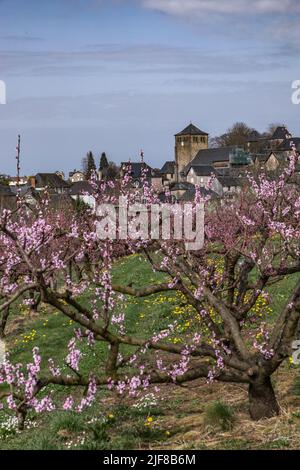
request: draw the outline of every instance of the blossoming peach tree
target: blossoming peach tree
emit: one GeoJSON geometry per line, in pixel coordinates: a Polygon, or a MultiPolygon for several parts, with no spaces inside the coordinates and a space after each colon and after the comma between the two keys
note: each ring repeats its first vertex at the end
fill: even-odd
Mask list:
{"type": "MultiPolygon", "coordinates": [[[[20,200],[15,211],[3,211],[0,220],[0,292],[1,298],[0,313],[5,316],[10,307],[23,303],[34,304],[37,298],[75,323],[74,336],[67,345],[64,364],[57,363],[53,357],[43,358],[37,347],[33,349],[31,362],[27,364],[12,363],[8,353],[0,367],[1,405],[15,411],[22,429],[28,410],[34,410],[38,413],[61,409],[81,412],[97,400],[97,390],[103,388],[134,397],[144,390],[158,391],[159,383],[179,385],[202,378],[209,382],[218,381],[248,385],[250,415],[254,420],[279,414],[280,409],[272,386],[271,377],[285,359],[291,355],[291,345],[299,333],[300,305],[300,276],[296,277],[282,309],[270,323],[266,312],[257,313],[256,305],[262,297],[269,302],[268,286],[300,272],[300,190],[294,180],[297,157],[293,155],[288,166],[277,179],[261,174],[256,177],[249,175],[249,187],[235,198],[213,203],[205,198],[205,239],[203,247],[196,251],[186,251],[184,240],[140,240],[100,240],[97,231],[97,214],[91,209],[65,213],[51,210],[46,196],[38,209],[31,210],[20,200]],[[170,318],[169,327],[151,334],[127,334],[124,304],[128,296],[143,298],[167,291],[178,291],[190,306],[189,327],[181,334],[180,343],[172,341],[177,322],[170,318]],[[146,285],[140,288],[113,282],[112,267],[117,257],[130,253],[140,253],[156,272],[163,273],[165,281],[146,285]],[[87,371],[82,369],[83,353],[93,355],[98,344],[107,345],[105,359],[87,371]],[[67,394],[61,402],[48,391],[54,386],[66,388],[67,394]],[[82,398],[72,392],[76,386],[83,390],[82,398]]],[[[126,196],[129,206],[142,196],[147,205],[160,202],[145,178],[143,189],[133,189],[127,174],[121,183],[92,181],[96,203],[117,203],[117,195],[126,196]]],[[[195,198],[202,196],[197,189],[195,198]]]]}

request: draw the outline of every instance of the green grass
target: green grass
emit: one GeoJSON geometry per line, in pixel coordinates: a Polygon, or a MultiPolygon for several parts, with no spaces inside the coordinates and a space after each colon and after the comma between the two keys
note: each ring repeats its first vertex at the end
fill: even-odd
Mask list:
{"type": "Polygon", "coordinates": [[[299,280],[300,274],[298,273],[286,277],[279,282],[270,286],[266,289],[269,293],[271,297],[271,305],[273,313],[270,319],[269,317],[269,322],[275,321],[278,315],[282,310],[285,305],[290,294],[299,280]]]}
{"type": "MultiPolygon", "coordinates": [[[[26,325],[24,332],[10,343],[12,360],[25,363],[31,360],[33,346],[39,347],[42,353],[43,361],[42,366],[46,368],[48,359],[52,357],[57,363],[63,362],[67,354],[66,345],[74,335],[75,323],[63,316],[61,312],[45,309],[43,315],[37,320],[26,325]]],[[[163,295],[155,295],[139,299],[127,296],[125,303],[126,331],[137,336],[143,336],[146,331],[150,333],[167,326],[171,317],[171,311],[177,301],[175,292],[166,293],[166,301],[159,300],[163,295]]],[[[148,264],[137,255],[133,255],[124,261],[118,262],[113,270],[113,280],[117,283],[131,284],[135,287],[139,287],[151,282],[156,285],[164,279],[161,274],[154,274],[148,264]]],[[[93,369],[106,357],[107,349],[103,342],[96,346],[94,358],[89,355],[84,361],[84,367],[83,371],[93,369]]],[[[90,301],[89,294],[84,294],[79,301],[84,304],[90,301]]],[[[121,352],[125,354],[133,350],[125,346],[121,352]]]]}
{"type": "Polygon", "coordinates": [[[300,396],[300,376],[298,376],[294,381],[291,391],[291,392],[293,395],[297,395],[300,396]]]}
{"type": "MultiPolygon", "coordinates": [[[[148,440],[160,438],[162,432],[144,427],[143,423],[150,412],[154,416],[162,412],[158,409],[148,409],[140,410],[117,404],[113,410],[115,419],[107,424],[101,424],[109,410],[101,408],[101,400],[109,393],[105,391],[99,391],[97,397],[98,404],[93,407],[82,415],[60,411],[36,417],[38,424],[38,428],[29,429],[20,434],[12,435],[4,440],[0,440],[0,449],[50,449],[65,448],[66,441],[59,435],[61,431],[72,434],[79,434],[85,431],[89,437],[84,448],[114,448],[118,449],[133,448],[140,442],[140,435],[144,435],[148,440]],[[86,423],[96,416],[100,417],[97,425],[86,423]],[[118,431],[115,436],[114,425],[118,431]]],[[[43,360],[42,370],[47,371],[47,361],[51,356],[55,363],[60,365],[64,364],[67,351],[66,345],[74,335],[75,324],[58,312],[44,307],[38,319],[26,323],[24,331],[10,340],[10,353],[12,362],[26,363],[32,360],[32,347],[39,347],[43,360]]],[[[154,332],[166,327],[169,323],[172,310],[177,303],[176,294],[172,292],[165,295],[157,295],[151,296],[146,299],[135,299],[126,295],[126,332],[139,336],[143,336],[145,331],[154,332]]],[[[119,283],[131,284],[135,287],[140,287],[150,282],[155,284],[165,280],[163,275],[153,273],[149,265],[137,255],[133,255],[128,258],[117,263],[113,270],[114,282],[119,283]]],[[[97,343],[94,348],[94,355],[89,354],[85,355],[81,364],[82,373],[101,369],[108,350],[104,343],[97,343]]],[[[58,403],[72,390],[53,386],[52,391],[58,403]]],[[[120,352],[125,355],[132,351],[131,347],[123,346],[120,352]]],[[[79,299],[83,304],[90,301],[88,294],[79,299]]],[[[63,365],[62,370],[66,373],[71,373],[67,366],[63,365]]],[[[20,313],[16,311],[13,320],[20,313]]],[[[83,345],[82,352],[86,352],[83,345]]],[[[83,392],[75,391],[79,395],[83,392]]],[[[73,448],[80,448],[79,444],[73,448]]]]}
{"type": "MultiPolygon", "coordinates": [[[[55,449],[59,448],[124,449],[137,448],[143,444],[160,442],[166,439],[164,430],[157,426],[145,426],[145,419],[150,415],[154,417],[163,415],[163,410],[159,407],[141,410],[116,402],[112,405],[104,405],[103,401],[110,393],[106,391],[98,391],[97,403],[82,415],[60,411],[39,416],[32,416],[37,425],[17,435],[11,435],[0,441],[0,449],[55,449]],[[75,440],[86,435],[84,445],[75,440]],[[107,420],[108,413],[115,415],[113,419],[107,420]],[[97,423],[91,422],[96,417],[97,423]],[[69,441],[74,442],[67,447],[69,441]],[[66,431],[65,436],[60,431],[66,431]]],[[[43,358],[42,369],[46,369],[48,357],[52,357],[57,364],[63,364],[67,351],[66,345],[73,336],[75,325],[58,312],[45,308],[36,320],[28,322],[21,334],[10,338],[9,343],[12,361],[26,363],[32,359],[32,347],[39,346],[43,358]]],[[[167,292],[143,298],[133,298],[125,295],[126,332],[141,337],[146,337],[155,332],[167,327],[174,318],[174,307],[179,306],[184,312],[177,316],[180,327],[174,335],[176,339],[189,320],[193,318],[193,312],[188,309],[183,299],[174,292],[167,292]]],[[[133,255],[117,262],[113,269],[113,282],[120,284],[131,285],[137,288],[146,285],[166,282],[165,274],[153,272],[150,265],[139,255],[133,255]]],[[[273,322],[284,304],[290,291],[300,276],[294,275],[269,288],[272,299],[271,306],[272,312],[267,320],[273,322]]],[[[231,429],[233,422],[233,414],[231,408],[221,403],[213,403],[206,411],[206,422],[223,430],[231,429]]],[[[82,373],[101,370],[107,351],[105,343],[97,343],[94,349],[94,355],[88,353],[82,360],[82,373]]],[[[57,387],[51,387],[58,402],[71,391],[57,387]]],[[[233,441],[227,447],[240,448],[247,444],[241,440],[233,441]]],[[[122,346],[121,352],[124,356],[135,350],[127,346],[122,346]]],[[[173,399],[174,415],[183,416],[182,411],[175,406],[176,398],[173,399]]],[[[83,304],[90,301],[89,294],[80,298],[83,304]]],[[[295,385],[295,393],[300,393],[300,386],[297,381],[295,385]]],[[[65,364],[62,369],[66,373],[71,373],[65,364]]],[[[280,448],[281,442],[269,443],[280,448]]],[[[87,352],[84,345],[83,353],[87,352]]],[[[21,313],[16,311],[15,316],[21,313]]]]}
{"type": "Polygon", "coordinates": [[[221,446],[223,449],[228,450],[246,450],[250,448],[250,444],[248,440],[238,438],[236,439],[230,439],[224,440],[224,441],[221,446]]]}
{"type": "Polygon", "coordinates": [[[73,432],[79,432],[84,430],[86,426],[85,423],[85,416],[81,414],[73,412],[60,412],[52,419],[51,426],[51,430],[55,433],[60,431],[65,430],[73,432]]]}
{"type": "Polygon", "coordinates": [[[271,450],[282,449],[286,449],[290,446],[290,442],[288,438],[282,437],[282,438],[275,439],[277,440],[267,442],[261,446],[261,449],[271,450]]]}
{"type": "Polygon", "coordinates": [[[227,405],[217,401],[208,406],[205,412],[205,421],[204,419],[206,425],[214,427],[219,428],[224,431],[228,431],[233,428],[234,420],[234,413],[232,408],[227,405]]]}

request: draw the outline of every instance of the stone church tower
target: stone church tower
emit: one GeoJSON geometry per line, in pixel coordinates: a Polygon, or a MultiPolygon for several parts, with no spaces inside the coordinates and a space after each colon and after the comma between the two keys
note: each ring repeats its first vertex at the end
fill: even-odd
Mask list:
{"type": "Polygon", "coordinates": [[[192,161],[199,151],[208,148],[208,140],[209,134],[202,131],[191,123],[190,125],[186,127],[183,131],[175,135],[175,152],[176,174],[176,180],[181,182],[181,173],[188,163],[192,161]]]}

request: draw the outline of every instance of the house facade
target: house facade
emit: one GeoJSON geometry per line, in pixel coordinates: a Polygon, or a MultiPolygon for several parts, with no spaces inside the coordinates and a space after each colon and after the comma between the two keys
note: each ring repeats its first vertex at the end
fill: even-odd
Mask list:
{"type": "Polygon", "coordinates": [[[80,181],[84,181],[85,180],[85,176],[83,172],[75,169],[73,171],[69,173],[69,180],[71,183],[75,183],[80,181]]]}

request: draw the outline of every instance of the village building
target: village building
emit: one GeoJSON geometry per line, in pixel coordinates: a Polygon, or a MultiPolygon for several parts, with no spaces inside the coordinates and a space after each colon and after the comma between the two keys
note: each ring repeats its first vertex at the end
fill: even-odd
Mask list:
{"type": "Polygon", "coordinates": [[[168,185],[176,180],[176,165],[175,161],[167,161],[160,170],[160,173],[163,179],[163,185],[168,185]]]}
{"type": "Polygon", "coordinates": [[[278,126],[274,132],[271,136],[261,135],[257,132],[253,132],[249,138],[246,143],[246,147],[249,152],[257,156],[260,155],[270,155],[271,152],[273,152],[284,157],[288,157],[293,149],[300,152],[300,137],[294,137],[285,126],[278,126]]]}
{"type": "Polygon", "coordinates": [[[48,193],[63,194],[67,194],[69,190],[70,185],[59,176],[55,173],[39,173],[29,178],[30,186],[37,191],[44,191],[47,189],[48,193]]]}
{"type": "MultiPolygon", "coordinates": [[[[192,200],[195,194],[196,188],[204,194],[215,198],[232,197],[242,191],[246,183],[245,173],[250,170],[256,174],[262,171],[275,174],[287,163],[292,150],[296,150],[300,155],[300,138],[294,137],[285,126],[278,126],[271,136],[253,131],[243,147],[239,146],[232,146],[216,148],[209,148],[209,135],[191,123],[175,136],[175,147],[174,160],[167,160],[160,169],[154,168],[144,161],[144,155],[142,151],[140,162],[122,162],[115,183],[115,188],[129,171],[131,178],[130,187],[141,190],[145,182],[154,188],[161,200],[170,198],[174,200],[192,200]]],[[[74,204],[79,202],[83,202],[91,207],[95,205],[92,188],[82,171],[74,169],[69,175],[69,180],[65,181],[65,175],[61,170],[54,173],[38,173],[34,176],[17,178],[8,177],[4,179],[8,184],[0,184],[0,207],[8,207],[16,200],[17,192],[30,207],[36,205],[40,197],[40,193],[46,190],[54,206],[59,207],[66,202],[74,204]]],[[[300,174],[300,165],[297,165],[296,173],[300,174]]],[[[103,175],[99,173],[98,178],[100,182],[103,175]]]]}
{"type": "Polygon", "coordinates": [[[243,148],[236,147],[236,146],[220,148],[209,148],[209,134],[201,130],[192,123],[182,131],[175,135],[175,160],[165,162],[160,171],[163,177],[163,184],[168,185],[174,181],[181,182],[186,181],[204,185],[209,176],[204,173],[211,170],[210,174],[217,171],[221,174],[225,174],[233,170],[244,169],[245,167],[253,165],[253,160],[249,152],[243,148]],[[197,170],[194,168],[200,166],[206,167],[197,170]],[[211,167],[208,171],[207,167],[211,167]]]}
{"type": "Polygon", "coordinates": [[[0,210],[7,209],[13,209],[15,204],[15,196],[10,187],[5,184],[0,184],[0,210]]]}
{"type": "Polygon", "coordinates": [[[131,178],[131,184],[136,188],[141,188],[144,180],[145,181],[159,191],[163,188],[163,176],[158,169],[154,169],[146,163],[142,161],[143,162],[122,162],[120,169],[120,178],[123,178],[127,173],[131,178]]]}
{"type": "Polygon", "coordinates": [[[211,166],[215,170],[221,173],[225,170],[229,170],[231,169],[235,170],[249,166],[253,165],[253,161],[249,153],[240,148],[234,147],[226,147],[222,148],[212,148],[204,150],[200,150],[195,157],[184,169],[182,173],[182,178],[186,178],[188,172],[191,166],[195,167],[198,166],[211,166]]]}
{"type": "Polygon", "coordinates": [[[232,197],[241,192],[244,186],[246,186],[246,182],[245,178],[230,176],[218,176],[217,179],[221,187],[221,196],[224,197],[232,197]]]}
{"type": "Polygon", "coordinates": [[[70,197],[77,203],[82,202],[87,205],[94,208],[95,206],[95,199],[93,195],[93,189],[91,185],[88,181],[77,181],[70,186],[69,193],[70,197]]]}
{"type": "Polygon", "coordinates": [[[195,185],[191,183],[187,182],[175,182],[170,184],[168,192],[172,196],[174,200],[180,200],[187,191],[190,191],[195,189],[195,185]]]}
{"type": "Polygon", "coordinates": [[[54,173],[62,179],[65,180],[65,173],[62,171],[57,171],[54,173]]]}
{"type": "Polygon", "coordinates": [[[276,153],[272,151],[266,154],[261,154],[255,155],[254,161],[254,165],[257,171],[267,171],[269,172],[277,170],[281,163],[285,162],[286,160],[287,159],[280,154],[276,152],[276,153]]]}
{"type": "MultiPolygon", "coordinates": [[[[220,198],[219,194],[217,194],[214,190],[203,187],[199,187],[197,190],[197,194],[203,199],[207,199],[208,197],[211,202],[213,202],[219,200],[220,198]]],[[[196,195],[196,189],[197,188],[193,187],[184,192],[184,194],[178,199],[182,202],[194,202],[196,195]]]]}
{"type": "Polygon", "coordinates": [[[26,176],[20,176],[19,178],[17,177],[9,177],[8,184],[10,187],[23,186],[27,185],[28,181],[28,177],[26,176]]]}
{"type": "Polygon", "coordinates": [[[84,181],[85,180],[85,176],[83,172],[79,170],[74,169],[73,171],[69,173],[69,180],[71,183],[75,183],[80,181],[84,181]]]}
{"type": "Polygon", "coordinates": [[[191,122],[187,127],[180,132],[175,135],[175,166],[176,180],[179,181],[181,180],[181,174],[189,163],[194,159],[200,150],[208,149],[208,142],[209,134],[201,130],[195,126],[191,122]]]}

